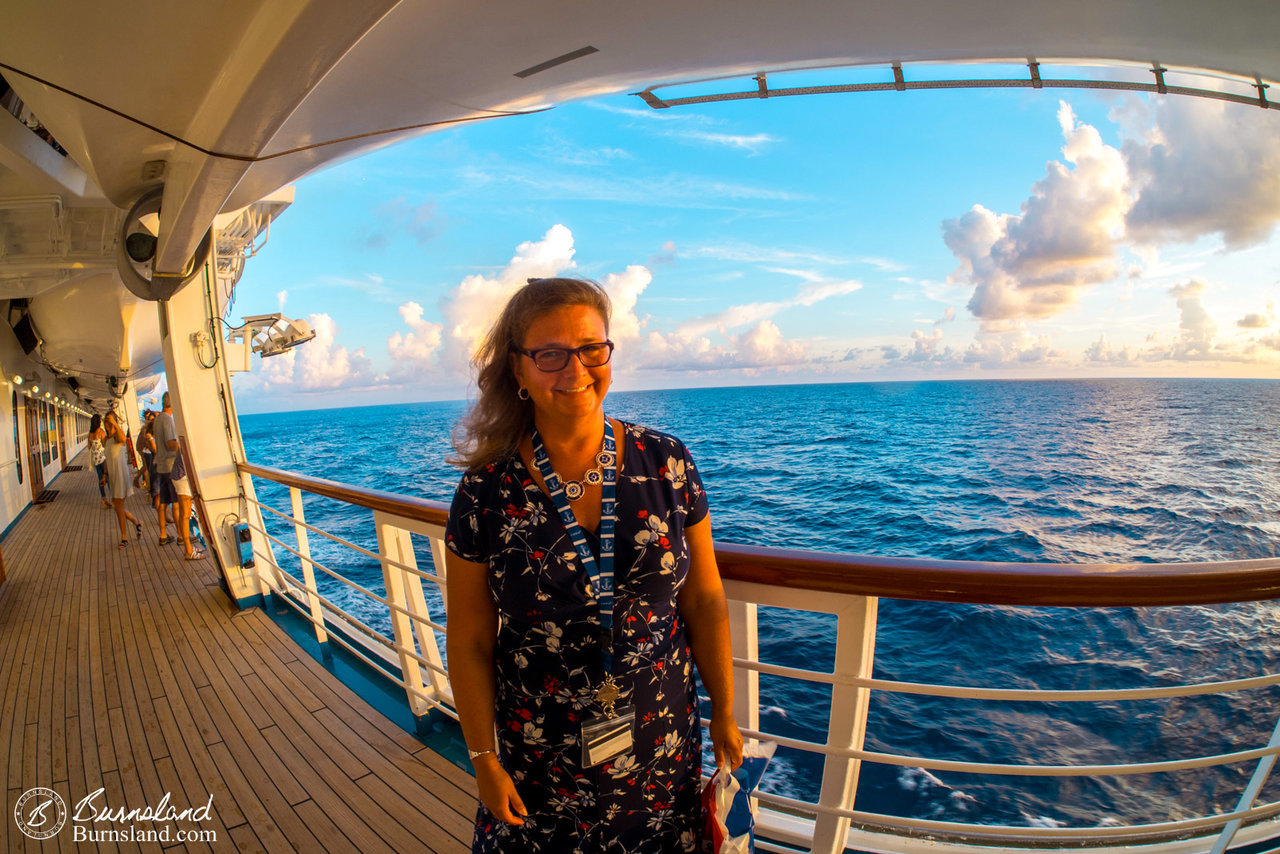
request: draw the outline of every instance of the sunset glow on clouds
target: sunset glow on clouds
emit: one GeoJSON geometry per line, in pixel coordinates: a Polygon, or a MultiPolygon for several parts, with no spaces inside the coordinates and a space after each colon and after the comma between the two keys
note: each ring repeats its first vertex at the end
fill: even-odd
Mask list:
{"type": "MultiPolygon", "coordinates": [[[[613,298],[617,388],[790,382],[1025,376],[1211,375],[1280,377],[1280,239],[1280,122],[1265,110],[1187,98],[1155,100],[1078,95],[1017,103],[1019,142],[985,154],[992,162],[1026,149],[1008,168],[950,152],[946,139],[932,142],[933,168],[921,173],[903,149],[905,180],[879,175],[889,167],[856,157],[861,141],[821,147],[792,121],[759,110],[656,118],[631,106],[574,105],[542,135],[528,122],[522,134],[473,142],[463,133],[374,156],[303,181],[262,256],[250,262],[237,297],[242,306],[278,300],[286,314],[306,313],[317,339],[237,378],[237,396],[247,404],[302,407],[464,397],[469,383],[468,358],[507,298],[530,277],[579,275],[600,281],[613,298]],[[311,204],[351,220],[352,246],[306,246],[311,204]],[[362,175],[361,192],[343,197],[335,175],[346,168],[362,175]]],[[[865,142],[881,161],[888,157],[883,139],[865,142]]]]}

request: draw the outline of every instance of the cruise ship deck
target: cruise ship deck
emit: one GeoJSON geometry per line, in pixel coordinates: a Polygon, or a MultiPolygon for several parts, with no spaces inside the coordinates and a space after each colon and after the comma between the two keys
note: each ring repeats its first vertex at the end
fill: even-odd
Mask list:
{"type": "MultiPolygon", "coordinates": [[[[93,470],[82,453],[80,470],[66,470],[48,486],[59,491],[52,502],[31,506],[2,542],[8,580],[0,591],[0,735],[5,743],[5,820],[0,822],[0,851],[43,850],[54,846],[24,838],[11,817],[17,800],[31,787],[50,787],[65,800],[69,820],[80,800],[103,787],[94,807],[131,810],[160,804],[165,795],[177,810],[204,806],[213,796],[211,821],[173,823],[174,828],[215,831],[216,845],[188,845],[193,850],[280,851],[461,851],[469,849],[475,801],[474,779],[357,697],[260,610],[237,611],[220,588],[213,561],[183,561],[181,545],[159,546],[157,521],[139,492],[125,504],[143,523],[143,536],[119,551],[115,515],[100,504],[93,470]]],[[[184,850],[181,844],[98,843],[97,850],[184,850]]],[[[69,827],[55,836],[61,850],[95,850],[92,843],[75,844],[69,827]]],[[[98,822],[89,829],[127,829],[128,824],[98,822]]],[[[139,830],[165,826],[139,820],[139,830]]]]}

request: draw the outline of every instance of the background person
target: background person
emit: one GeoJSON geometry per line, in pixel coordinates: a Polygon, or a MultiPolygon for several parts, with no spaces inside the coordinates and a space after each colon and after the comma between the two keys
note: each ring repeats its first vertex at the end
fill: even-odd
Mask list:
{"type": "Polygon", "coordinates": [[[141,538],[141,523],[124,506],[124,501],[131,492],[132,469],[136,467],[133,462],[129,440],[114,411],[109,409],[103,420],[108,479],[111,492],[112,503],[118,520],[120,533],[119,550],[128,546],[126,520],[134,525],[136,538],[141,538]]]}
{"type": "Polygon", "coordinates": [[[180,446],[173,417],[169,392],[165,392],[162,399],[162,411],[156,418],[152,427],[157,449],[156,467],[158,482],[158,515],[162,544],[173,540],[167,536],[166,506],[177,503],[176,524],[176,536],[183,543],[185,560],[201,560],[207,555],[203,550],[195,547],[191,541],[189,523],[192,505],[192,495],[180,452],[180,446]]]}
{"type": "Polygon", "coordinates": [[[91,461],[95,469],[98,479],[98,485],[102,506],[108,509],[112,508],[112,503],[107,497],[107,456],[103,443],[106,433],[102,426],[102,416],[96,413],[91,416],[88,444],[90,449],[91,461]]]}
{"type": "Polygon", "coordinates": [[[465,468],[448,520],[448,654],[457,710],[476,772],[481,801],[472,850],[482,852],[677,852],[698,850],[702,821],[700,803],[701,730],[693,667],[695,663],[712,703],[710,738],[717,763],[734,767],[741,763],[742,740],[732,713],[733,693],[727,609],[713,549],[707,499],[685,446],[672,436],[604,417],[603,402],[611,381],[608,297],[596,283],[569,279],[535,279],[513,296],[476,356],[480,396],[456,435],[457,462],[465,468]],[[605,591],[610,562],[616,582],[611,604],[605,591]]]}

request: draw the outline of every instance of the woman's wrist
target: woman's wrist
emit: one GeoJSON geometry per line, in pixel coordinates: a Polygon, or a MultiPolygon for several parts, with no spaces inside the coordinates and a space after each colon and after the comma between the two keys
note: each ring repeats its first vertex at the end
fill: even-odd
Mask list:
{"type": "Polygon", "coordinates": [[[736,720],[731,703],[727,703],[719,704],[713,703],[710,720],[715,721],[723,721],[727,722],[736,720]]]}

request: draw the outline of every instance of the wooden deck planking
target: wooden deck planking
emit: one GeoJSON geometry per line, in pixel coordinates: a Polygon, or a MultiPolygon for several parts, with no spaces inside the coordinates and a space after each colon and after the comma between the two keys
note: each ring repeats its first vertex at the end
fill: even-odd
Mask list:
{"type": "MultiPolygon", "coordinates": [[[[156,516],[137,492],[125,504],[143,522],[143,536],[119,551],[115,513],[100,507],[92,467],[57,478],[58,499],[29,509],[3,542],[8,576],[0,597],[0,731],[6,739],[5,814],[0,824],[0,850],[54,851],[22,836],[11,818],[16,799],[33,786],[58,790],[72,812],[80,799],[103,787],[99,805],[130,809],[155,805],[167,792],[175,808],[201,807],[212,793],[214,820],[199,827],[217,833],[216,844],[72,843],[70,826],[58,833],[59,851],[293,851],[467,851],[476,801],[473,779],[381,715],[299,648],[260,610],[237,612],[220,590],[212,561],[184,562],[179,545],[158,546],[156,516]]],[[[173,830],[193,828],[192,823],[173,823],[173,830]]]]}

